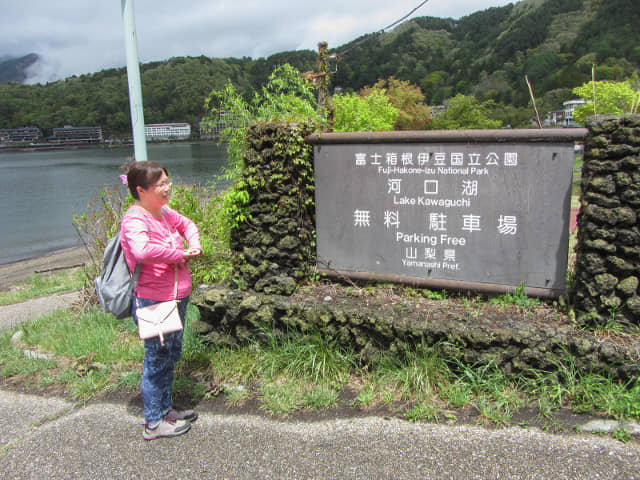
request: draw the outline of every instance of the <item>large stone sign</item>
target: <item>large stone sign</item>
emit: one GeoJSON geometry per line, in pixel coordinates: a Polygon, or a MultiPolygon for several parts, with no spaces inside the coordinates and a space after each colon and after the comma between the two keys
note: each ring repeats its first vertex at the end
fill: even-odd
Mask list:
{"type": "Polygon", "coordinates": [[[353,276],[404,281],[430,286],[500,291],[523,284],[528,287],[528,293],[543,296],[556,296],[564,292],[568,247],[571,187],[575,141],[585,136],[585,129],[559,129],[555,130],[515,130],[424,132],[392,132],[368,134],[321,134],[308,139],[315,145],[316,220],[318,265],[325,271],[353,276]]]}

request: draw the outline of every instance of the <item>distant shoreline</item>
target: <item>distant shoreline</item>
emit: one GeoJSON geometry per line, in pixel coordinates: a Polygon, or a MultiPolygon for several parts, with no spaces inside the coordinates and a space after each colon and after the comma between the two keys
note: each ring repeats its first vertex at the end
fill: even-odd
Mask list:
{"type": "MultiPolygon", "coordinates": [[[[4,146],[0,145],[0,153],[5,152],[23,152],[46,151],[55,151],[100,148],[104,149],[117,148],[133,147],[134,143],[109,143],[91,144],[86,144],[59,145],[41,144],[37,144],[25,146],[4,146]]],[[[147,145],[168,145],[183,144],[218,143],[217,139],[192,139],[188,140],[156,141],[147,142],[147,145]]]]}
{"type": "Polygon", "coordinates": [[[85,247],[75,247],[50,253],[38,257],[16,261],[8,264],[0,265],[0,290],[6,290],[25,280],[32,275],[39,271],[74,267],[78,267],[91,261],[91,259],[85,247]]]}
{"type": "Polygon", "coordinates": [[[105,148],[130,147],[134,144],[126,143],[121,144],[90,144],[68,145],[50,145],[40,144],[18,147],[12,146],[4,147],[0,147],[0,153],[5,152],[23,152],[46,151],[77,150],[75,149],[105,148]]]}
{"type": "Polygon", "coordinates": [[[73,252],[77,250],[85,250],[86,252],[86,248],[79,243],[74,244],[76,245],[71,246],[58,248],[51,250],[47,250],[25,256],[16,260],[12,260],[4,262],[0,262],[0,268],[19,263],[23,262],[27,262],[54,257],[67,255],[69,252],[73,252]]]}

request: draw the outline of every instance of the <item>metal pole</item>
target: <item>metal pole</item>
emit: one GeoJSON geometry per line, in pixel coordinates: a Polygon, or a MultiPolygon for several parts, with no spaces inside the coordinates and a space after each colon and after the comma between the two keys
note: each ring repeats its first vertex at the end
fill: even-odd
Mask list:
{"type": "Polygon", "coordinates": [[[148,159],[144,129],[144,118],[139,65],[136,34],[135,29],[134,10],[133,6],[134,0],[121,0],[123,22],[127,65],[127,72],[129,91],[130,109],[134,143],[134,157],[135,161],[145,161],[148,159]]]}

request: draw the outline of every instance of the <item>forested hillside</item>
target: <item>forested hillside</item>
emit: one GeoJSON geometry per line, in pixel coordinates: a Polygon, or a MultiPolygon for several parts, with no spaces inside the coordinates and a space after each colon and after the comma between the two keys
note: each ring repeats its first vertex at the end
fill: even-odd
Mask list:
{"type": "MultiPolygon", "coordinates": [[[[636,27],[640,16],[640,3],[636,0],[524,0],[515,4],[485,10],[457,20],[422,17],[406,22],[390,32],[367,35],[342,46],[332,46],[340,61],[331,64],[331,85],[346,90],[356,90],[392,76],[419,85],[429,105],[440,104],[459,93],[475,96],[480,101],[493,100],[505,124],[517,126],[532,115],[525,74],[532,83],[542,112],[560,108],[561,102],[573,97],[571,89],[591,79],[592,65],[596,65],[597,79],[621,80],[637,72],[640,66],[640,30],[636,27]]],[[[142,65],[143,99],[146,123],[186,121],[195,126],[202,115],[204,99],[212,89],[222,87],[229,78],[245,96],[264,83],[276,64],[288,62],[301,71],[314,70],[317,55],[313,50],[281,53],[265,59],[236,58],[177,58],[142,65]]],[[[107,134],[126,132],[130,129],[126,72],[122,67],[41,85],[0,84],[0,128],[34,125],[46,130],[63,125],[101,125],[107,134]]]]}
{"type": "Polygon", "coordinates": [[[356,89],[392,75],[404,80],[409,80],[421,87],[429,104],[438,104],[458,93],[472,94],[480,99],[484,98],[524,107],[530,100],[524,78],[527,74],[540,98],[546,97],[548,108],[557,108],[559,102],[569,98],[571,88],[590,80],[592,65],[596,63],[598,78],[622,80],[640,67],[640,30],[634,26],[640,18],[640,1],[628,0],[527,0],[513,5],[485,10],[457,20],[424,17],[407,22],[390,33],[378,36],[351,49],[350,44],[342,47],[345,53],[335,77],[335,83],[356,89]]]}
{"type": "MultiPolygon", "coordinates": [[[[28,85],[10,84],[0,85],[0,129],[34,125],[43,129],[47,135],[52,128],[66,125],[101,125],[107,135],[130,131],[130,113],[128,103],[128,88],[125,68],[104,70],[97,73],[72,77],[43,85],[28,85]]],[[[308,51],[277,54],[267,59],[220,59],[204,57],[189,58],[181,57],[161,62],[146,63],[141,66],[141,76],[145,123],[186,122],[196,126],[203,114],[204,101],[212,89],[223,87],[229,78],[242,92],[247,94],[263,83],[276,65],[287,62],[301,69],[306,69],[315,64],[315,52],[308,51]]]]}

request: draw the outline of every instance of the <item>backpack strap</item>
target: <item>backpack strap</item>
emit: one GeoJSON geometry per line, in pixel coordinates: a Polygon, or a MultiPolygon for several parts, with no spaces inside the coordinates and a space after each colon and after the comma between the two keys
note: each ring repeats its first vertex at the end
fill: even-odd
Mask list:
{"type": "MultiPolygon", "coordinates": [[[[134,281],[134,284],[137,285],[138,278],[141,270],[142,264],[139,262],[137,262],[133,272],[131,274],[134,281]]],[[[149,226],[145,219],[144,215],[130,215],[133,217],[142,219],[147,225],[147,229],[149,226]]],[[[131,211],[131,207],[142,208],[135,205],[131,205],[128,210],[125,214],[126,216],[131,211]]],[[[119,230],[118,235],[119,237],[121,234],[119,230]]]]}

